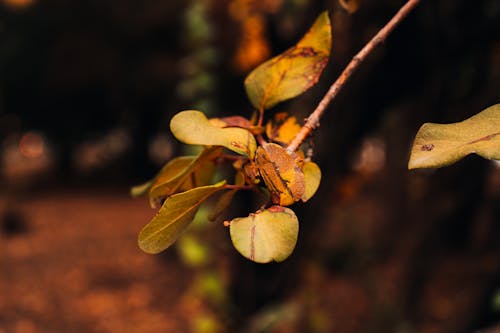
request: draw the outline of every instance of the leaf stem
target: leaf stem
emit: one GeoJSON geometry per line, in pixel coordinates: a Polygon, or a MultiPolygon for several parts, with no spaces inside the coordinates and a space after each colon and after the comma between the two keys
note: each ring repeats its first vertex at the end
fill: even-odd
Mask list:
{"type": "Polygon", "coordinates": [[[254,188],[254,186],[246,185],[235,185],[228,184],[224,185],[225,190],[226,189],[235,190],[253,190],[254,188]]]}
{"type": "Polygon", "coordinates": [[[319,126],[321,117],[332,100],[336,97],[338,93],[359,66],[374,49],[385,41],[387,37],[404,18],[419,4],[420,0],[408,0],[385,26],[355,55],[335,82],[331,86],[314,111],[310,115],[301,129],[286,149],[290,152],[294,152],[311,133],[315,129],[319,126]]]}

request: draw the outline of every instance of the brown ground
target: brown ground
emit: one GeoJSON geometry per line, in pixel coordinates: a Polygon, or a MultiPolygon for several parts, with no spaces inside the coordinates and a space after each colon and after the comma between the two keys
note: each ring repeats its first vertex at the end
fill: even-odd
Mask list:
{"type": "Polygon", "coordinates": [[[157,257],[141,253],[136,244],[137,232],[153,213],[144,200],[132,200],[125,189],[117,192],[83,191],[58,191],[19,200],[16,209],[21,213],[26,224],[26,230],[15,235],[0,234],[0,333],[71,332],[184,332],[184,319],[175,313],[176,305],[186,286],[188,274],[176,262],[173,256],[157,257]]]}

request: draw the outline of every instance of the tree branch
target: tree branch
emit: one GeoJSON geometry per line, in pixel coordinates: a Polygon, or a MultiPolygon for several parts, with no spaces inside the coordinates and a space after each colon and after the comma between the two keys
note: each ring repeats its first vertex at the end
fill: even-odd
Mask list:
{"type": "Polygon", "coordinates": [[[370,53],[378,46],[384,42],[387,37],[395,28],[418,4],[421,0],[409,0],[381,30],[356,54],[335,82],[331,86],[316,108],[310,115],[301,129],[286,149],[290,152],[294,152],[311,133],[315,129],[319,127],[320,119],[329,104],[337,95],[346,82],[370,53]]]}

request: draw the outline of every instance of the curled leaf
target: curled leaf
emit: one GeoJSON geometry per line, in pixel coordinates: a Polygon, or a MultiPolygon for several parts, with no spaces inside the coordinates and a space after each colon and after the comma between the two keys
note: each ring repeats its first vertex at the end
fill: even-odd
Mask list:
{"type": "Polygon", "coordinates": [[[239,154],[253,158],[256,147],[256,142],[252,133],[245,129],[233,127],[223,128],[212,124],[202,112],[191,110],[183,111],[177,114],[171,119],[170,128],[174,136],[180,141],[188,144],[222,146],[239,154]]]}
{"type": "Polygon", "coordinates": [[[259,110],[268,109],[281,102],[297,96],[304,92],[314,85],[318,80],[328,61],[331,47],[331,27],[329,18],[327,12],[323,12],[316,20],[314,24],[302,39],[294,46],[283,53],[267,61],[259,66],[249,74],[245,80],[245,86],[247,94],[253,106],[259,110]]]}
{"type": "Polygon", "coordinates": [[[308,201],[316,192],[320,184],[321,178],[321,171],[318,165],[313,162],[309,161],[304,163],[303,170],[305,181],[305,190],[303,195],[301,199],[304,202],[308,201]]]}
{"type": "Polygon", "coordinates": [[[216,184],[212,185],[195,188],[184,192],[173,195],[166,199],[156,216],[142,229],[139,235],[138,240],[139,247],[145,252],[154,254],[162,251],[169,247],[180,235],[188,226],[192,221],[200,205],[213,194],[223,189],[225,180],[216,184]]]}
{"type": "Polygon", "coordinates": [[[170,161],[159,173],[153,180],[149,189],[149,195],[153,208],[155,200],[166,197],[178,192],[188,190],[198,186],[204,186],[210,184],[215,171],[215,166],[213,161],[221,152],[221,148],[217,147],[208,147],[201,151],[198,156],[189,156],[179,157],[170,161]]]}
{"type": "Polygon", "coordinates": [[[270,121],[266,124],[266,133],[267,137],[271,140],[282,144],[287,145],[292,141],[300,130],[301,126],[297,122],[296,118],[287,114],[286,112],[275,113],[274,119],[270,121]]]}
{"type": "Polygon", "coordinates": [[[260,211],[247,217],[233,219],[230,223],[230,234],[233,245],[243,256],[257,263],[267,263],[273,261],[281,262],[287,258],[292,253],[297,241],[299,227],[297,218],[295,214],[291,209],[279,206],[273,206],[265,210],[260,211]]]}
{"type": "Polygon", "coordinates": [[[285,148],[273,143],[267,143],[257,149],[256,159],[256,163],[260,174],[270,192],[273,203],[285,206],[290,205],[301,199],[304,194],[305,188],[305,181],[302,169],[303,160],[295,153],[289,153],[285,148]]]}
{"type": "Polygon", "coordinates": [[[412,149],[408,165],[408,169],[423,168],[435,168],[445,166],[454,163],[467,155],[474,153],[488,159],[500,159],[500,103],[488,108],[481,112],[461,122],[449,124],[440,124],[426,123],[421,127],[416,135],[412,149]]]}

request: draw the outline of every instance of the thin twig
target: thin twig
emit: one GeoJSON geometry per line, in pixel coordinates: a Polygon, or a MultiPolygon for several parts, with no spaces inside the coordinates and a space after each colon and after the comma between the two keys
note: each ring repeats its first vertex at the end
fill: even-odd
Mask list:
{"type": "Polygon", "coordinates": [[[319,126],[319,122],[321,117],[330,103],[337,95],[340,90],[367,56],[378,46],[384,42],[387,37],[394,29],[418,4],[421,0],[409,0],[381,30],[365,45],[359,53],[355,55],[336,81],[332,84],[328,91],[315,109],[310,115],[301,129],[286,149],[290,152],[294,152],[311,133],[315,129],[319,126]]]}

